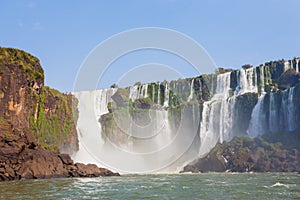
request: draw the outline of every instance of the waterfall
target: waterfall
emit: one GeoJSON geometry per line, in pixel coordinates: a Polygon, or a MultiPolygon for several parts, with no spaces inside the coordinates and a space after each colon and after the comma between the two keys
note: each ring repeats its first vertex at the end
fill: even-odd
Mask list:
{"type": "Polygon", "coordinates": [[[220,101],[220,108],[219,125],[218,123],[219,129],[219,137],[220,137],[219,141],[222,142],[229,139],[230,137],[230,133],[232,128],[233,122],[233,114],[234,110],[235,98],[230,98],[229,95],[229,91],[231,90],[230,85],[230,73],[224,73],[226,74],[222,74],[217,77],[217,94],[216,98],[217,102],[220,101]]]}
{"type": "Polygon", "coordinates": [[[231,140],[235,135],[234,134],[232,131],[234,123],[234,111],[235,101],[235,97],[231,97],[233,98],[228,98],[227,101],[223,100],[222,103],[221,107],[220,128],[220,142],[227,141],[231,140]]]}
{"type": "MultiPolygon", "coordinates": [[[[266,64],[258,67],[243,69],[203,78],[199,77],[199,86],[195,79],[181,79],[177,81],[136,85],[128,88],[128,98],[133,101],[137,99],[151,97],[153,106],[148,110],[137,109],[137,115],[120,109],[118,113],[109,113],[107,105],[114,100],[110,99],[118,89],[106,89],[94,91],[86,91],[73,93],[78,100],[79,117],[77,124],[77,130],[79,142],[79,151],[72,156],[74,160],[86,163],[94,163],[122,173],[173,172],[185,163],[198,157],[203,157],[219,142],[229,141],[236,136],[247,133],[248,136],[253,138],[268,132],[272,133],[280,131],[295,131],[299,126],[297,122],[298,118],[296,91],[295,87],[283,91],[279,90],[273,93],[267,93],[268,85],[272,83],[272,77],[279,75],[274,73],[272,65],[266,64]],[[99,120],[103,115],[116,124],[109,133],[104,134],[99,120]],[[196,100],[196,93],[211,99],[199,105],[196,100]],[[177,107],[168,105],[176,94],[180,102],[177,107]],[[250,114],[245,118],[241,113],[248,106],[248,110],[252,109],[251,118],[250,114]],[[249,102],[240,102],[246,100],[259,98],[255,106],[253,100],[251,105],[245,105],[249,102]],[[239,117],[248,121],[239,126],[239,117]],[[147,114],[138,115],[144,112],[147,114]],[[255,93],[256,95],[245,93],[255,93]]],[[[299,72],[299,58],[292,62],[284,62],[284,69],[287,70],[293,67],[299,72]]]]}
{"type": "Polygon", "coordinates": [[[296,103],[294,100],[295,91],[295,87],[286,90],[279,94],[275,93],[269,93],[268,95],[265,94],[260,97],[252,112],[249,127],[246,133],[251,137],[255,137],[259,135],[263,135],[265,132],[269,131],[273,133],[280,131],[294,131],[298,125],[296,121],[296,111],[295,107],[296,103]],[[268,105],[267,110],[264,110],[265,104],[268,105]],[[268,120],[266,117],[268,114],[268,120]],[[269,98],[266,98],[267,95],[269,98]]]}
{"type": "Polygon", "coordinates": [[[261,89],[261,93],[265,93],[265,80],[264,73],[265,69],[264,71],[265,66],[261,66],[259,67],[260,73],[260,77],[261,89]]]}
{"type": "Polygon", "coordinates": [[[164,93],[164,105],[163,103],[164,107],[168,107],[169,105],[169,88],[168,83],[166,83],[164,93]]]}
{"type": "Polygon", "coordinates": [[[285,61],[284,64],[284,71],[286,71],[291,68],[292,68],[290,63],[288,62],[290,61],[285,61]]]}
{"type": "Polygon", "coordinates": [[[296,59],[296,72],[299,73],[299,67],[300,69],[299,63],[299,59],[296,59]]]}
{"type": "Polygon", "coordinates": [[[130,87],[129,92],[129,98],[133,101],[140,98],[144,98],[148,97],[148,84],[144,84],[140,85],[137,85],[130,87]]]}
{"type": "Polygon", "coordinates": [[[210,149],[212,149],[218,141],[219,139],[217,134],[219,133],[219,128],[217,122],[219,121],[218,116],[218,111],[219,113],[218,106],[219,104],[215,102],[210,101],[208,102],[204,102],[203,107],[202,115],[202,119],[200,127],[200,143],[199,156],[201,157],[208,153],[210,149]]]}
{"type": "Polygon", "coordinates": [[[257,76],[256,69],[257,68],[253,67],[245,70],[244,69],[240,70],[238,74],[239,76],[238,81],[239,79],[239,89],[238,94],[241,94],[249,92],[253,92],[257,93],[258,91],[257,76]]]}
{"type": "MultiPolygon", "coordinates": [[[[181,125],[178,130],[174,130],[170,120],[169,111],[164,109],[150,109],[149,112],[150,119],[149,123],[144,125],[138,124],[129,116],[124,118],[122,114],[118,117],[118,113],[114,113],[113,117],[119,129],[116,133],[120,139],[125,137],[129,141],[117,142],[103,136],[101,124],[99,122],[99,118],[103,115],[108,113],[107,104],[112,101],[111,97],[118,89],[105,89],[103,90],[77,92],[73,94],[78,100],[79,119],[78,117],[77,128],[79,143],[79,151],[72,156],[75,162],[92,163],[123,173],[141,173],[163,171],[170,172],[174,172],[180,168],[186,161],[196,157],[195,151],[189,151],[186,147],[190,147],[195,137],[200,118],[198,115],[198,122],[193,115],[192,125],[189,120],[192,113],[199,113],[199,106],[192,106],[194,110],[186,109],[182,111],[181,125]],[[123,127],[122,123],[128,126],[123,127]]],[[[131,87],[129,91],[129,96],[134,99],[145,97],[146,93],[146,86],[139,85],[141,87],[135,86],[131,87]]],[[[169,94],[169,86],[166,84],[165,95],[169,94]]],[[[138,120],[147,121],[140,118],[138,120]]]]}
{"type": "Polygon", "coordinates": [[[152,101],[155,102],[155,86],[156,85],[152,84],[152,101]]]}
{"type": "Polygon", "coordinates": [[[285,128],[285,130],[292,131],[293,131],[296,129],[297,123],[295,117],[296,113],[295,112],[294,92],[295,88],[293,87],[289,89],[284,91],[282,96],[281,113],[282,118],[281,119],[281,126],[285,128]]]}
{"type": "Polygon", "coordinates": [[[276,104],[275,95],[274,93],[270,93],[269,108],[269,130],[272,132],[276,132],[274,131],[278,130],[278,126],[277,128],[279,122],[278,119],[278,113],[279,115],[278,110],[276,104]]]}
{"type": "Polygon", "coordinates": [[[247,131],[248,136],[252,138],[256,137],[260,135],[263,135],[266,130],[264,125],[265,125],[266,116],[263,109],[264,105],[264,101],[265,95],[263,95],[259,97],[258,101],[253,110],[251,115],[251,119],[249,125],[249,127],[247,131]]]}
{"type": "Polygon", "coordinates": [[[190,94],[188,98],[188,101],[191,101],[193,99],[194,89],[194,79],[192,79],[190,86],[190,94]]]}
{"type": "Polygon", "coordinates": [[[91,91],[77,92],[73,94],[78,100],[78,107],[79,115],[77,123],[77,129],[79,144],[79,150],[74,156],[73,154],[73,159],[78,162],[88,163],[92,162],[99,165],[102,165],[101,161],[96,158],[93,153],[94,151],[98,151],[98,147],[102,147],[104,143],[101,136],[96,133],[101,133],[101,126],[98,122],[99,117],[104,114],[108,113],[107,104],[112,101],[111,96],[115,93],[117,89],[111,88],[112,89],[107,89],[96,91],[91,91]],[[94,149],[90,149],[91,146],[94,149]]]}
{"type": "Polygon", "coordinates": [[[294,131],[296,128],[295,111],[293,99],[294,95],[294,90],[295,88],[293,87],[289,89],[288,94],[287,112],[288,113],[287,116],[287,120],[286,120],[288,124],[287,125],[287,130],[292,131],[294,131]]]}
{"type": "Polygon", "coordinates": [[[200,142],[199,156],[202,156],[208,153],[210,149],[214,147],[217,142],[222,142],[225,140],[227,141],[234,136],[232,131],[235,100],[234,98],[229,97],[230,85],[230,78],[231,72],[226,72],[228,73],[221,74],[217,76],[217,84],[216,93],[210,101],[204,102],[203,107],[202,116],[202,120],[200,126],[200,142]]]}
{"type": "Polygon", "coordinates": [[[148,84],[143,84],[142,87],[141,95],[143,98],[147,98],[148,96],[148,84]]]}
{"type": "Polygon", "coordinates": [[[160,82],[158,85],[157,99],[157,104],[160,105],[161,105],[160,91],[160,82]]]}
{"type": "Polygon", "coordinates": [[[131,87],[130,86],[129,98],[132,99],[133,102],[135,100],[138,99],[139,95],[138,87],[140,86],[136,85],[131,87]]]}
{"type": "MultiPolygon", "coordinates": [[[[228,141],[238,134],[233,129],[235,123],[234,118],[236,98],[238,96],[249,92],[254,93],[258,93],[258,88],[260,87],[261,95],[252,112],[249,127],[247,132],[250,137],[255,137],[262,134],[266,131],[264,126],[266,114],[263,111],[263,105],[265,94],[265,84],[270,79],[269,74],[265,72],[265,71],[268,66],[259,66],[259,68],[254,67],[237,71],[237,86],[233,96],[230,95],[231,72],[221,74],[217,76],[217,85],[215,94],[210,101],[204,102],[203,107],[200,135],[201,144],[199,152],[199,156],[204,155],[218,142],[228,141]],[[258,76],[256,68],[260,71],[258,76]]],[[[273,109],[270,119],[271,123],[275,123],[275,115],[278,113],[273,109]]],[[[274,106],[274,101],[272,100],[270,111],[274,106]]]]}

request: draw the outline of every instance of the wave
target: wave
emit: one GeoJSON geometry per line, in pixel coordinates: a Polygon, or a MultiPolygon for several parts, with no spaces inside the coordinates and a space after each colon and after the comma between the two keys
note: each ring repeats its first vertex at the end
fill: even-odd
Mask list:
{"type": "Polygon", "coordinates": [[[277,182],[271,186],[269,187],[284,187],[289,188],[289,185],[280,183],[281,182],[277,182]]]}

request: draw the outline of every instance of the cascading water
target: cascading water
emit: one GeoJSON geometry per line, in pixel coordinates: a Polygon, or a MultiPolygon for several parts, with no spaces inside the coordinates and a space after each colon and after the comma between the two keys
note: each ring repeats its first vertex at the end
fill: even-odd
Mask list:
{"type": "MultiPolygon", "coordinates": [[[[252,138],[268,132],[285,131],[293,131],[298,127],[297,122],[296,103],[295,96],[295,87],[279,92],[270,93],[270,88],[275,91],[272,81],[273,75],[269,64],[237,71],[220,74],[208,80],[209,86],[199,80],[199,84],[192,78],[190,82],[181,80],[177,81],[136,85],[129,88],[128,98],[134,101],[141,98],[151,97],[154,107],[149,110],[149,122],[142,124],[137,123],[127,111],[128,117],[118,116],[118,113],[114,114],[116,119],[117,129],[126,136],[127,140],[118,142],[105,139],[99,118],[109,112],[107,106],[117,89],[109,89],[90,92],[77,92],[79,116],[77,127],[79,142],[79,152],[73,156],[74,160],[86,163],[95,163],[120,172],[159,172],[163,171],[174,172],[185,163],[197,157],[204,157],[218,142],[229,141],[234,137],[240,135],[236,128],[238,120],[235,116],[238,110],[236,108],[238,97],[250,93],[257,93],[258,100],[251,113],[251,118],[244,130],[252,138]],[[175,113],[169,112],[172,107],[171,100],[177,93],[184,102],[181,106],[181,118],[179,123],[175,113]],[[198,92],[204,88],[209,88],[211,99],[203,103],[200,112],[199,105],[194,102],[196,94],[204,95],[205,91],[198,92]],[[236,79],[236,83],[233,83],[232,77],[236,79]],[[122,124],[127,124],[124,128],[122,124]]],[[[294,62],[284,62],[284,69],[287,70],[292,67],[299,71],[299,59],[294,62]]]]}
{"type": "Polygon", "coordinates": [[[157,104],[160,105],[161,105],[161,101],[160,94],[161,90],[160,89],[160,82],[158,85],[158,90],[157,95],[158,93],[157,98],[157,104]]]}
{"type": "MultiPolygon", "coordinates": [[[[128,113],[128,117],[120,116],[116,112],[113,116],[120,133],[124,136],[128,138],[127,142],[119,143],[103,136],[101,124],[99,122],[99,118],[103,115],[109,112],[107,107],[108,103],[112,101],[111,97],[115,93],[117,89],[106,89],[90,92],[78,92],[73,94],[79,99],[78,107],[79,115],[77,127],[79,141],[79,151],[73,156],[73,160],[85,163],[94,163],[119,172],[128,173],[164,172],[174,172],[178,170],[186,160],[190,160],[197,155],[192,153],[183,155],[193,143],[199,122],[199,115],[198,117],[198,123],[193,113],[192,127],[189,123],[189,117],[183,117],[186,115],[191,116],[188,112],[199,113],[199,107],[195,106],[193,111],[182,111],[182,124],[177,130],[173,130],[170,119],[168,109],[168,98],[164,98],[164,105],[159,109],[150,109],[149,112],[150,121],[146,124],[138,124],[128,113]]],[[[129,97],[133,99],[144,98],[148,97],[147,84],[129,88],[129,97]]],[[[163,95],[169,96],[169,87],[166,83],[163,95]]],[[[143,121],[140,117],[138,121],[143,121]]]]}
{"type": "Polygon", "coordinates": [[[253,110],[251,116],[251,118],[248,130],[247,131],[248,136],[252,138],[254,138],[260,135],[263,135],[266,130],[265,125],[264,127],[266,119],[265,118],[266,116],[263,110],[264,102],[264,95],[262,95],[258,100],[258,101],[253,110]]]}
{"type": "Polygon", "coordinates": [[[278,123],[279,125],[278,117],[279,119],[278,107],[276,105],[275,95],[274,93],[270,93],[269,108],[269,130],[272,132],[276,132],[274,131],[278,130],[278,123]]]}
{"type": "Polygon", "coordinates": [[[284,117],[281,120],[281,127],[283,127],[286,129],[284,130],[293,131],[296,129],[297,125],[297,123],[295,117],[296,113],[295,112],[295,104],[294,97],[295,93],[294,92],[295,88],[293,87],[288,90],[284,91],[282,95],[281,114],[280,116],[284,117]]]}
{"type": "Polygon", "coordinates": [[[188,101],[191,101],[193,99],[194,89],[194,79],[192,79],[190,86],[190,94],[188,98],[188,101]]]}
{"type": "Polygon", "coordinates": [[[79,161],[85,163],[90,163],[90,162],[98,164],[103,164],[96,159],[90,151],[90,147],[99,147],[103,146],[104,142],[101,137],[98,137],[97,133],[101,132],[101,125],[98,121],[99,117],[104,114],[108,112],[107,104],[111,101],[111,97],[116,91],[116,89],[103,89],[105,90],[93,91],[86,91],[82,92],[74,93],[75,96],[78,100],[78,107],[79,115],[77,123],[77,129],[79,144],[79,150],[73,157],[74,161],[79,161]],[[95,106],[89,106],[93,104],[95,106]]]}
{"type": "Polygon", "coordinates": [[[165,87],[164,100],[165,98],[164,102],[163,106],[164,104],[164,107],[168,107],[169,105],[169,88],[168,83],[166,83],[165,87]]]}
{"type": "Polygon", "coordinates": [[[296,103],[294,100],[295,92],[294,94],[295,87],[290,88],[278,94],[274,93],[270,93],[266,95],[262,95],[259,99],[258,103],[257,103],[252,112],[249,128],[247,132],[250,137],[255,137],[259,135],[262,135],[267,132],[275,133],[281,131],[294,131],[298,125],[296,121],[296,103]],[[268,107],[264,106],[268,104],[268,107]],[[269,109],[263,109],[267,107],[269,109]],[[270,98],[265,98],[268,96],[270,98]],[[266,117],[268,114],[268,118],[266,117]]]}
{"type": "MultiPolygon", "coordinates": [[[[259,70],[260,72],[260,76],[258,76],[256,68],[242,69],[237,72],[237,86],[235,89],[233,96],[229,95],[232,88],[230,88],[231,78],[231,71],[217,76],[217,84],[216,91],[214,95],[210,101],[204,102],[203,107],[200,136],[201,143],[200,148],[199,155],[202,156],[208,153],[211,148],[214,147],[217,142],[229,141],[235,136],[240,134],[234,131],[234,127],[235,123],[234,119],[236,98],[240,95],[247,93],[258,93],[260,86],[261,93],[264,94],[265,81],[268,77],[265,78],[265,74],[264,70],[265,66],[260,66],[259,70]],[[258,83],[258,77],[259,79],[260,85],[258,83]]],[[[256,118],[258,114],[262,109],[261,104],[257,104],[254,109],[252,115],[256,118]]],[[[252,122],[251,128],[248,129],[251,130],[251,136],[254,137],[258,135],[258,131],[253,133],[252,129],[258,125],[252,122]]],[[[264,101],[261,97],[259,101],[264,101]]]]}
{"type": "Polygon", "coordinates": [[[133,102],[136,98],[137,100],[139,95],[138,89],[138,85],[137,85],[130,87],[129,98],[133,100],[133,102]]]}
{"type": "Polygon", "coordinates": [[[235,135],[231,132],[233,123],[234,103],[235,104],[234,98],[229,98],[230,84],[230,72],[226,72],[228,73],[217,75],[217,85],[216,92],[210,101],[205,102],[203,105],[202,119],[201,123],[200,136],[200,145],[199,156],[203,156],[209,152],[211,148],[213,148],[217,142],[222,142],[229,139],[235,135]]]}
{"type": "Polygon", "coordinates": [[[148,97],[148,84],[145,84],[141,85],[137,85],[130,87],[129,98],[133,100],[133,101],[140,98],[144,98],[148,97]]]}
{"type": "Polygon", "coordinates": [[[265,79],[264,74],[265,74],[264,70],[265,66],[261,66],[259,67],[260,73],[260,77],[259,78],[261,85],[261,93],[264,94],[265,92],[265,79]]]}
{"type": "MultiPolygon", "coordinates": [[[[257,93],[258,92],[257,83],[257,76],[256,69],[257,68],[253,68],[255,67],[244,70],[240,70],[238,74],[239,89],[238,94],[241,94],[249,92],[257,93]]],[[[262,78],[261,76],[260,78],[262,78]]]]}
{"type": "MultiPolygon", "coordinates": [[[[217,85],[215,94],[210,101],[204,102],[203,107],[200,136],[201,143],[200,148],[199,155],[205,155],[218,142],[228,141],[239,134],[234,131],[234,126],[237,122],[234,121],[235,107],[236,98],[240,95],[248,93],[256,93],[260,96],[257,103],[252,111],[251,118],[247,132],[250,137],[255,137],[263,134],[268,131],[273,131],[278,130],[279,118],[278,120],[279,113],[277,104],[275,100],[275,96],[272,92],[270,95],[269,109],[268,113],[269,117],[267,124],[266,113],[264,109],[265,94],[266,96],[265,88],[266,84],[270,84],[272,79],[271,78],[269,66],[262,65],[257,68],[255,67],[239,70],[237,73],[237,86],[235,89],[233,97],[229,95],[231,89],[230,86],[230,72],[223,74],[217,76],[217,85]],[[259,75],[256,73],[259,69],[259,75]]],[[[288,113],[288,110],[294,111],[295,110],[291,103],[288,103],[283,106],[287,111],[284,113],[288,113]]],[[[288,122],[294,120],[293,114],[291,112],[286,118],[288,122]]],[[[289,100],[293,95],[289,94],[289,100]]],[[[288,127],[292,127],[292,125],[287,125],[288,127]]],[[[286,68],[288,65],[286,62],[286,68]]]]}
{"type": "Polygon", "coordinates": [[[284,62],[284,71],[287,71],[289,68],[289,64],[286,60],[286,62],[284,62]]]}
{"type": "Polygon", "coordinates": [[[143,84],[142,87],[142,93],[144,98],[147,98],[148,96],[148,92],[147,94],[148,88],[148,84],[143,84]]]}
{"type": "Polygon", "coordinates": [[[296,59],[296,71],[298,74],[300,66],[299,65],[299,59],[296,59]]]}

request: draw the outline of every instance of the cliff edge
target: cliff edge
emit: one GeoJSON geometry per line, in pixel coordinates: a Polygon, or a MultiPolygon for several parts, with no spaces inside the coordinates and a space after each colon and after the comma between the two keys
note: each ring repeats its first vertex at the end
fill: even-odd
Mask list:
{"type": "Polygon", "coordinates": [[[0,152],[0,180],[12,180],[26,178],[74,177],[88,176],[89,177],[107,175],[118,175],[106,169],[100,168],[94,165],[84,165],[77,162],[75,165],[67,153],[72,153],[78,150],[78,142],[76,129],[77,111],[76,106],[76,101],[71,94],[63,94],[54,89],[44,86],[44,72],[37,58],[21,50],[10,48],[6,48],[0,47],[0,152]]]}

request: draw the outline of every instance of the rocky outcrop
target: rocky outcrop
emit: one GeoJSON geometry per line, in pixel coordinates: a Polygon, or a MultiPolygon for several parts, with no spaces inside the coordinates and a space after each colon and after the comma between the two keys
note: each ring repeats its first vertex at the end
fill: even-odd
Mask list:
{"type": "Polygon", "coordinates": [[[118,173],[114,173],[104,168],[99,168],[95,165],[87,164],[89,165],[78,163],[74,164],[73,161],[68,154],[60,154],[58,150],[53,146],[49,146],[46,148],[42,148],[38,143],[31,133],[23,130],[17,129],[10,123],[4,122],[2,118],[0,129],[0,181],[10,180],[29,179],[57,178],[62,177],[87,177],[110,176],[120,175],[118,173]]]}
{"type": "Polygon", "coordinates": [[[184,167],[184,170],[180,172],[188,172],[197,173],[202,172],[200,173],[208,172],[212,172],[210,171],[217,172],[224,172],[228,169],[226,169],[226,164],[222,155],[218,154],[211,154],[202,159],[200,159],[194,162],[194,164],[190,164],[184,167]]]}
{"type": "Polygon", "coordinates": [[[234,172],[251,172],[249,171],[258,172],[296,172],[300,171],[300,154],[299,141],[300,143],[299,130],[292,133],[285,133],[269,134],[253,139],[245,137],[235,137],[232,141],[221,144],[217,144],[206,157],[198,159],[186,166],[184,168],[182,172],[191,172],[195,173],[202,172],[223,172],[227,171],[234,172]]]}
{"type": "Polygon", "coordinates": [[[74,170],[73,170],[71,175],[74,177],[90,177],[107,176],[119,176],[119,174],[118,173],[114,173],[107,169],[103,168],[99,168],[94,164],[87,164],[87,165],[80,163],[76,163],[75,165],[76,169],[74,170]]]}
{"type": "Polygon", "coordinates": [[[78,163],[74,164],[69,155],[63,153],[71,153],[78,150],[78,144],[76,128],[77,114],[77,100],[70,94],[63,94],[54,89],[44,86],[44,73],[39,61],[37,58],[21,50],[0,47],[0,180],[11,180],[45,178],[68,177],[89,177],[119,175],[106,169],[98,167],[94,165],[86,165],[78,163]]]}
{"type": "Polygon", "coordinates": [[[282,90],[290,88],[294,86],[298,83],[299,83],[300,79],[300,74],[298,73],[293,69],[289,69],[281,75],[278,80],[278,88],[282,90]]]}

